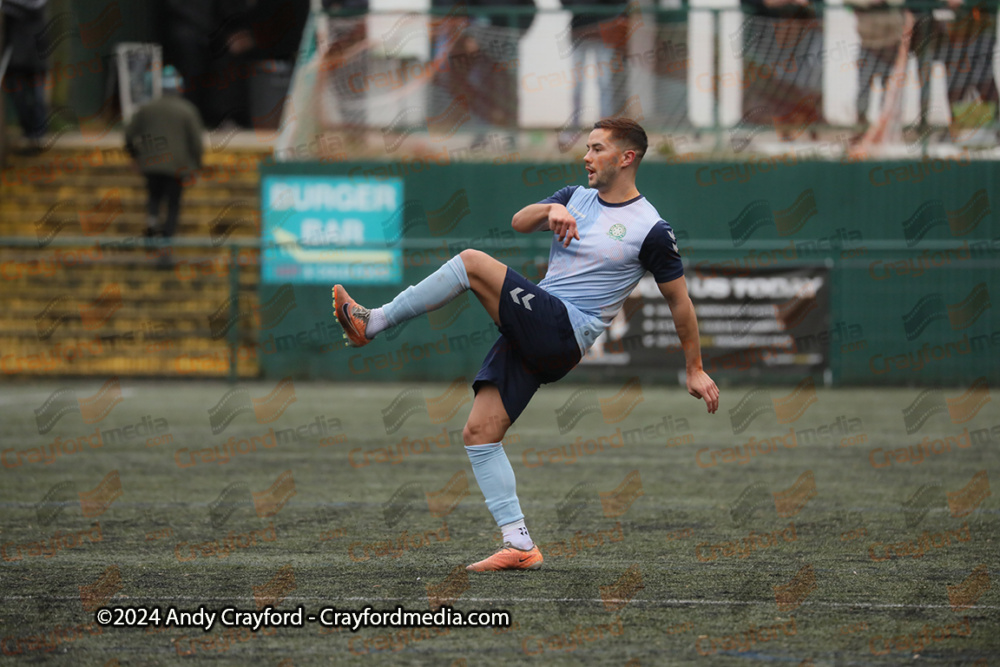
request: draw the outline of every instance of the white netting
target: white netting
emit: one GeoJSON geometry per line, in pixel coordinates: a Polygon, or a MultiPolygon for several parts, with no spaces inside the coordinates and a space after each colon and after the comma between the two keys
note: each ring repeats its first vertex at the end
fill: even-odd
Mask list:
{"type": "MultiPolygon", "coordinates": [[[[459,134],[479,137],[531,127],[561,128],[569,141],[600,117],[623,114],[655,127],[671,128],[688,127],[687,98],[688,63],[686,22],[675,20],[659,23],[633,10],[577,31],[569,28],[564,17],[562,32],[539,39],[537,31],[532,48],[524,48],[524,30],[494,25],[488,20],[455,14],[436,18],[421,14],[375,15],[353,19],[314,16],[315,47],[296,69],[278,146],[279,159],[332,156],[337,152],[322,139],[330,132],[375,131],[381,135],[385,150],[392,152],[411,137],[433,144],[459,134]]],[[[536,30],[549,30],[543,18],[537,19],[536,30]]]]}
{"type": "Polygon", "coordinates": [[[845,147],[850,136],[873,128],[860,147],[871,155],[880,145],[909,150],[930,134],[925,128],[915,139],[913,127],[951,126],[951,136],[938,131],[938,142],[959,141],[958,122],[976,132],[993,127],[997,107],[994,64],[997,26],[992,14],[956,14],[952,21],[927,13],[903,36],[904,12],[898,9],[858,10],[835,8],[784,17],[746,14],[739,10],[656,11],[631,3],[615,15],[580,26],[571,12],[543,12],[515,28],[516,16],[472,17],[459,10],[444,16],[410,13],[383,13],[350,18],[313,15],[290,93],[277,150],[278,159],[341,159],[397,152],[431,155],[443,149],[507,141],[521,149],[535,141],[524,131],[547,130],[546,150],[578,150],[587,127],[603,116],[626,116],[639,120],[650,134],[669,135],[660,145],[687,150],[681,143],[700,132],[701,149],[729,152],[784,150],[787,142],[845,147]]]}

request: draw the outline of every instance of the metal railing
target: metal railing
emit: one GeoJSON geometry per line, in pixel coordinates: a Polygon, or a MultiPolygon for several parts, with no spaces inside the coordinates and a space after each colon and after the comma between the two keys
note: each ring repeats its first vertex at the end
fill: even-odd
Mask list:
{"type": "MultiPolygon", "coordinates": [[[[239,355],[248,348],[259,352],[263,328],[252,312],[258,310],[262,252],[282,246],[258,239],[231,239],[219,244],[200,238],[175,238],[166,243],[153,243],[148,246],[154,253],[117,253],[105,249],[128,245],[134,237],[58,236],[41,248],[35,238],[0,237],[0,280],[4,285],[0,306],[18,297],[18,284],[42,289],[43,295],[32,305],[35,322],[41,332],[41,319],[60,297],[70,295],[69,303],[93,303],[98,290],[84,279],[88,270],[117,267],[104,281],[136,281],[136,275],[128,276],[130,268],[143,268],[145,278],[155,282],[160,275],[176,279],[178,265],[218,261],[221,268],[188,289],[174,285],[177,307],[196,300],[200,291],[210,284],[225,296],[222,307],[213,310],[220,297],[198,311],[199,328],[182,332],[172,332],[170,336],[219,341],[223,336],[228,354],[227,378],[234,383],[239,377],[239,355]],[[46,267],[46,263],[65,266],[75,281],[93,288],[87,293],[71,293],[52,273],[51,290],[46,291],[47,278],[43,275],[28,275],[33,267],[46,267]],[[168,248],[173,249],[174,273],[152,273],[161,257],[154,251],[168,248]],[[72,249],[98,248],[83,258],[64,251],[72,249]],[[226,324],[217,328],[215,320],[226,324]]],[[[750,239],[736,248],[731,240],[684,238],[682,242],[689,280],[729,275],[742,275],[740,256],[751,255],[762,257],[781,252],[788,241],[750,239]]],[[[917,251],[903,239],[867,238],[862,243],[863,257],[844,256],[836,247],[810,254],[799,253],[799,262],[826,263],[839,275],[870,272],[872,262],[894,263],[915,255],[917,251]]],[[[551,241],[546,234],[517,236],[522,270],[529,263],[546,263],[551,241]]],[[[449,248],[469,241],[459,237],[405,238],[390,247],[408,251],[440,248],[443,241],[449,248]]],[[[960,263],[962,271],[993,271],[997,267],[995,246],[992,251],[974,253],[960,263]]],[[[956,252],[955,241],[922,240],[919,250],[924,254],[956,252]]],[[[415,283],[437,266],[407,267],[403,284],[415,283]]],[[[174,314],[169,303],[158,305],[158,315],[168,321],[174,314]]],[[[114,337],[113,319],[108,321],[100,331],[114,337]]],[[[52,338],[50,329],[44,342],[58,347],[60,336],[52,338]]],[[[810,243],[808,238],[798,239],[800,252],[810,243]]],[[[37,345],[39,341],[25,330],[25,340],[37,345]]],[[[385,245],[351,249],[386,249],[385,245]]]]}

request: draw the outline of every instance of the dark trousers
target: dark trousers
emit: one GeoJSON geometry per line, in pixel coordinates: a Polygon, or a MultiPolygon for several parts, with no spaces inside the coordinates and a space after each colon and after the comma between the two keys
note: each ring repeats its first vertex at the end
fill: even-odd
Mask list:
{"type": "Polygon", "coordinates": [[[150,232],[157,230],[157,225],[161,203],[166,199],[166,217],[164,223],[158,230],[161,235],[168,238],[173,236],[177,229],[182,189],[182,182],[180,178],[164,174],[146,174],[148,199],[147,208],[147,223],[150,232]]]}
{"type": "Polygon", "coordinates": [[[44,137],[46,131],[47,117],[47,109],[44,94],[45,73],[10,69],[6,74],[2,88],[11,95],[24,135],[28,139],[38,141],[44,137]]]}
{"type": "Polygon", "coordinates": [[[869,48],[861,47],[861,57],[858,62],[858,90],[857,103],[858,123],[866,126],[871,86],[875,77],[879,77],[883,86],[883,90],[888,90],[888,78],[893,70],[898,51],[898,46],[890,46],[881,48],[869,48]]]}

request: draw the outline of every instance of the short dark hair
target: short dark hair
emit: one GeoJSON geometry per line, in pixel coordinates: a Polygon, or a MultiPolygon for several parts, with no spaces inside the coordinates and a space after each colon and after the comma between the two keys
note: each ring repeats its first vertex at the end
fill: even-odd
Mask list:
{"type": "Polygon", "coordinates": [[[608,130],[615,141],[624,145],[628,148],[636,151],[637,160],[641,160],[648,147],[648,138],[643,128],[632,119],[620,117],[599,119],[594,125],[593,129],[601,129],[608,130]]]}

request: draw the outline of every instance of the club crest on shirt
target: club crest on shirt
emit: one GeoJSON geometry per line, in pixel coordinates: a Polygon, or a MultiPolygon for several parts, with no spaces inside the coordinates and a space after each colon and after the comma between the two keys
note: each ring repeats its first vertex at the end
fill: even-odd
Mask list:
{"type": "Polygon", "coordinates": [[[612,225],[608,231],[608,236],[616,240],[620,241],[626,236],[627,230],[623,224],[617,223],[612,225]]]}

